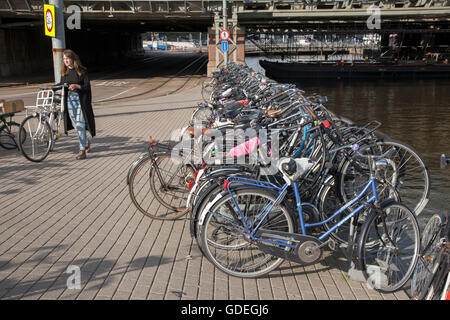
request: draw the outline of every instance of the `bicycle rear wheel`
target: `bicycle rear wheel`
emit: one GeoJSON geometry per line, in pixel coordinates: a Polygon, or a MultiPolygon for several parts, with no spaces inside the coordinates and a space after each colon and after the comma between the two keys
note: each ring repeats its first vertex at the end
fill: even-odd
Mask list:
{"type": "MultiPolygon", "coordinates": [[[[6,149],[10,150],[15,149],[19,149],[19,136],[20,124],[13,122],[8,122],[7,124],[0,127],[0,146],[6,149]]],[[[26,137],[26,132],[25,131],[22,135],[24,140],[26,137]]],[[[23,127],[22,130],[26,130],[23,127]]]]}
{"type": "Polygon", "coordinates": [[[49,153],[53,143],[53,136],[51,127],[46,120],[42,118],[40,114],[32,115],[25,118],[21,124],[19,130],[19,146],[22,153],[27,159],[33,162],[39,162],[45,159],[49,153]]]}
{"type": "Polygon", "coordinates": [[[364,273],[368,284],[375,289],[384,292],[392,292],[401,288],[410,278],[416,266],[420,248],[420,237],[418,224],[413,212],[403,205],[397,202],[393,202],[379,210],[375,211],[367,219],[363,227],[358,243],[358,253],[359,267],[364,273]]]}

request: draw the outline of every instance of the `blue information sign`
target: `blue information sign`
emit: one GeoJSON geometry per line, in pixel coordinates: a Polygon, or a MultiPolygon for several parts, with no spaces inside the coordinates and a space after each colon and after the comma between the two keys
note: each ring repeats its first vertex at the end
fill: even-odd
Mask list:
{"type": "Polygon", "coordinates": [[[228,52],[228,41],[222,41],[222,51],[224,52],[228,52]]]}

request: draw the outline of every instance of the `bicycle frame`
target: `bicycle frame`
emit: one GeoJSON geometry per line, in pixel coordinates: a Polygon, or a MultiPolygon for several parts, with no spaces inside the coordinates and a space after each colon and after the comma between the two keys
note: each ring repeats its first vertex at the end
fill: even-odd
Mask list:
{"type": "MultiPolygon", "coordinates": [[[[227,179],[226,188],[232,199],[239,215],[238,219],[243,223],[244,227],[238,225],[229,219],[221,215],[216,214],[208,209],[208,212],[221,219],[226,221],[247,234],[250,239],[256,241],[268,242],[269,243],[294,248],[296,247],[287,240],[273,238],[269,239],[259,238],[255,235],[273,208],[281,202],[286,194],[289,187],[287,183],[281,188],[269,182],[261,181],[239,177],[231,177],[227,179]],[[274,201],[267,204],[262,211],[258,213],[252,225],[249,225],[246,219],[233,196],[230,186],[233,182],[241,184],[266,189],[274,190],[278,192],[277,197],[274,201]]],[[[323,225],[329,222],[336,217],[342,214],[342,213],[371,192],[371,196],[356,208],[342,218],[328,230],[316,239],[322,241],[343,224],[365,208],[368,204],[379,201],[378,194],[376,188],[376,180],[372,176],[361,192],[350,201],[348,202],[327,219],[316,223],[305,223],[303,217],[301,203],[297,182],[293,182],[292,186],[294,190],[299,218],[301,231],[302,235],[307,235],[306,229],[323,225]]]]}

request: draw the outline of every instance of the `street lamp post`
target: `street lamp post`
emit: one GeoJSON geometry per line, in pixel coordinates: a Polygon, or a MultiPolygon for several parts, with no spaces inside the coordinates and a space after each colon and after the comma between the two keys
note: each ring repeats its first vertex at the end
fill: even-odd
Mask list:
{"type": "Polygon", "coordinates": [[[65,48],[65,40],[64,17],[64,13],[63,15],[64,7],[63,0],[49,0],[49,4],[54,5],[55,7],[55,37],[52,38],[52,49],[53,55],[54,73],[55,83],[60,83],[61,78],[62,55],[65,48]]]}

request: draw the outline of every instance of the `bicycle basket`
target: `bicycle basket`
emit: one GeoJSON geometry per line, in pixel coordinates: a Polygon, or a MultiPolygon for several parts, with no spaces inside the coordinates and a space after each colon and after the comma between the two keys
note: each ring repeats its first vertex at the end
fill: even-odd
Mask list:
{"type": "Polygon", "coordinates": [[[49,89],[45,89],[47,90],[43,90],[39,91],[37,96],[36,103],[36,108],[40,108],[43,109],[48,110],[51,108],[53,104],[54,94],[53,90],[49,89]]]}

